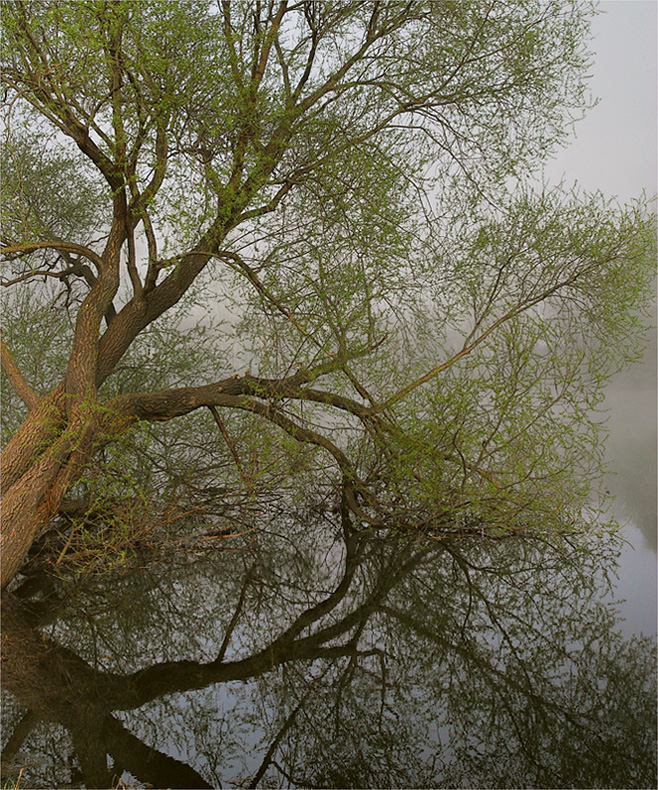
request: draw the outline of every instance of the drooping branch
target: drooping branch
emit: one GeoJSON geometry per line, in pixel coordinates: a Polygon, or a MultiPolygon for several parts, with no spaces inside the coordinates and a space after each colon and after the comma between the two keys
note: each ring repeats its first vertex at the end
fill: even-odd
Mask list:
{"type": "Polygon", "coordinates": [[[343,451],[327,438],[318,432],[299,425],[270,403],[264,403],[259,401],[243,399],[237,407],[259,415],[278,426],[295,439],[300,442],[312,444],[328,451],[335,459],[343,475],[349,480],[358,480],[354,467],[343,451]]]}
{"type": "Polygon", "coordinates": [[[323,344],[316,339],[313,334],[308,332],[299,322],[294,315],[262,282],[258,277],[256,273],[242,257],[236,253],[231,251],[222,251],[218,257],[223,260],[227,261],[232,268],[242,274],[266,302],[273,306],[291,322],[299,332],[314,343],[326,354],[331,357],[336,356],[325,348],[323,344]]]}
{"type": "Polygon", "coordinates": [[[210,404],[209,409],[230,451],[235,463],[237,469],[249,492],[253,495],[254,491],[253,485],[244,471],[243,466],[236,448],[215,406],[210,404]]]}
{"type": "MultiPolygon", "coordinates": [[[[372,417],[370,408],[343,396],[303,386],[304,382],[321,375],[319,369],[306,374],[301,372],[289,378],[277,380],[257,378],[247,375],[241,378],[232,377],[209,385],[121,395],[105,404],[108,414],[117,414],[125,430],[134,420],[167,421],[204,407],[208,407],[215,416],[217,407],[246,411],[276,425],[297,441],[322,448],[333,457],[342,475],[345,499],[351,511],[364,521],[374,526],[383,526],[383,522],[364,511],[356,499],[357,491],[370,503],[375,502],[373,494],[359,476],[353,463],[344,451],[322,433],[300,424],[285,414],[276,403],[284,399],[322,403],[357,416],[372,434],[380,431],[381,417],[372,417]]],[[[326,372],[339,364],[334,361],[317,367],[326,372]]],[[[228,443],[240,472],[241,466],[234,450],[228,443]]],[[[218,424],[225,438],[225,431],[219,419],[218,424]]]]}
{"type": "Polygon", "coordinates": [[[91,261],[99,271],[103,268],[103,259],[91,249],[75,243],[56,240],[47,240],[16,245],[7,244],[0,249],[1,254],[9,256],[14,254],[27,253],[39,250],[48,249],[79,255],[91,261]]]}

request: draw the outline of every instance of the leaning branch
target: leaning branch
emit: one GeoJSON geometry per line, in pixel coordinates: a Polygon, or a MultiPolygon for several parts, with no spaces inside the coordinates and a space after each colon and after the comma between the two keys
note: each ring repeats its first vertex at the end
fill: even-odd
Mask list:
{"type": "Polygon", "coordinates": [[[7,376],[12,387],[16,393],[30,410],[38,406],[40,399],[38,395],[33,391],[24,378],[4,341],[0,339],[1,357],[1,362],[2,368],[7,376]]]}
{"type": "Polygon", "coordinates": [[[591,267],[587,267],[587,269],[577,272],[566,279],[559,282],[537,296],[528,298],[505,313],[474,339],[472,332],[461,349],[449,359],[433,368],[391,396],[377,408],[373,409],[373,413],[383,412],[395,403],[401,400],[418,387],[435,377],[450,367],[463,357],[468,355],[479,346],[495,331],[502,325],[571,285],[588,273],[591,267]]]}
{"type": "MultiPolygon", "coordinates": [[[[311,400],[326,403],[355,414],[365,421],[372,419],[365,407],[349,399],[316,390],[303,389],[300,385],[300,379],[310,379],[312,375],[301,373],[294,377],[278,380],[257,379],[248,375],[242,378],[231,378],[209,385],[121,395],[105,404],[109,414],[119,417],[123,430],[136,420],[155,421],[167,421],[204,407],[209,408],[215,417],[217,407],[231,408],[249,412],[276,425],[297,441],[317,446],[328,452],[334,459],[342,474],[346,501],[349,507],[358,517],[374,526],[382,526],[381,522],[366,513],[357,502],[356,493],[361,493],[368,501],[372,501],[372,495],[358,475],[353,465],[345,453],[323,434],[300,425],[282,412],[273,401],[284,399],[311,400]]],[[[221,420],[216,420],[222,430],[221,420]]]]}

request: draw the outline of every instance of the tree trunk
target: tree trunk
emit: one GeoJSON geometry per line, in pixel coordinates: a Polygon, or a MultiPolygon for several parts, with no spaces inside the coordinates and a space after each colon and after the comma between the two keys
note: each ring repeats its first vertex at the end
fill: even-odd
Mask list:
{"type": "MultiPolygon", "coordinates": [[[[16,476],[16,468],[6,482],[10,483],[2,498],[2,519],[0,523],[0,585],[3,589],[18,571],[31,545],[43,529],[57,514],[64,495],[74,482],[81,476],[94,448],[99,431],[98,421],[94,419],[83,421],[75,417],[59,435],[54,437],[46,450],[42,449],[42,432],[37,432],[41,441],[34,439],[34,426],[40,424],[37,418],[24,433],[19,453],[8,445],[5,452],[9,451],[24,464],[30,453],[34,461],[31,466],[12,482],[11,478],[16,476]],[[32,442],[25,442],[26,436],[32,438],[32,442]]],[[[102,443],[107,443],[110,437],[106,434],[102,443]]]]}

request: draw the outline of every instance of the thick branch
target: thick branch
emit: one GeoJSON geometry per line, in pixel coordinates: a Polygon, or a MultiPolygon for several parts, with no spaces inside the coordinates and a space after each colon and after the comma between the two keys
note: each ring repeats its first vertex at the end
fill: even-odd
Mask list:
{"type": "MultiPolygon", "coordinates": [[[[121,190],[114,195],[114,215],[112,225],[103,255],[100,259],[99,274],[96,282],[86,297],[77,314],[74,337],[66,375],[66,391],[84,401],[90,394],[95,396],[100,326],[103,317],[107,312],[118,289],[120,281],[120,254],[127,233],[125,192],[121,190]]],[[[114,320],[108,330],[113,326],[114,320]]]]}
{"type": "MultiPolygon", "coordinates": [[[[211,408],[219,406],[249,411],[259,415],[276,424],[299,441],[310,443],[323,447],[333,456],[344,473],[355,480],[354,469],[344,453],[324,436],[301,426],[282,414],[271,402],[264,402],[256,398],[280,399],[287,398],[304,399],[306,391],[300,387],[300,378],[304,378],[303,373],[298,376],[279,380],[258,379],[247,375],[241,379],[233,378],[200,387],[190,387],[124,395],[119,396],[106,404],[110,410],[129,419],[141,419],[149,421],[167,421],[191,412],[203,406],[211,408]]],[[[350,411],[364,414],[366,410],[357,404],[333,395],[335,405],[350,411]]],[[[309,399],[330,403],[332,395],[310,390],[309,399]]]]}

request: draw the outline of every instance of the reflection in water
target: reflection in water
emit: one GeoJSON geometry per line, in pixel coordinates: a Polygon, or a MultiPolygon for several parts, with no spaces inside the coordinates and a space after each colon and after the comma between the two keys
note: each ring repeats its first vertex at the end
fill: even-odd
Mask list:
{"type": "Polygon", "coordinates": [[[3,765],[23,765],[27,787],[75,786],[110,787],[120,777],[131,786],[178,787],[655,787],[655,645],[649,638],[624,639],[616,628],[614,610],[604,597],[618,547],[613,537],[590,538],[580,548],[563,539],[479,539],[468,542],[377,537],[367,533],[346,533],[309,514],[261,533],[255,542],[181,568],[160,568],[108,581],[65,586],[36,580],[4,597],[3,680],[7,698],[3,732],[3,765]]]}

